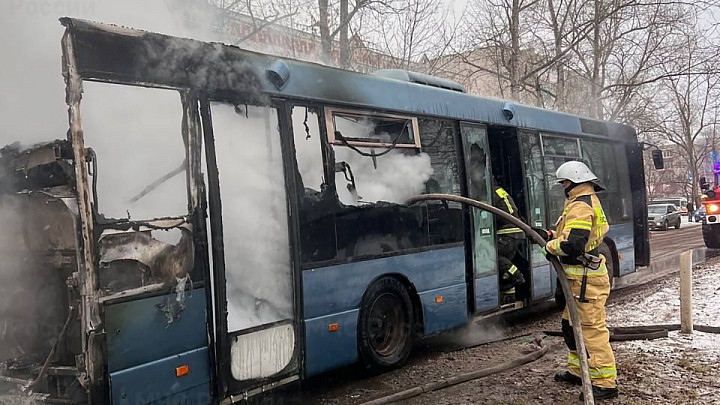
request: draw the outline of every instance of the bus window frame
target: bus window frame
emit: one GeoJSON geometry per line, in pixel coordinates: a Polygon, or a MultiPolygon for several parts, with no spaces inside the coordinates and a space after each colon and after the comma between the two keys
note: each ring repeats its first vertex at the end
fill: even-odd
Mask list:
{"type": "Polygon", "coordinates": [[[543,164],[544,162],[544,157],[570,158],[574,157],[578,157],[583,160],[582,150],[580,140],[581,137],[576,135],[576,136],[546,132],[536,129],[535,131],[539,134],[540,140],[541,154],[543,158],[543,164]],[[577,145],[578,151],[578,156],[548,154],[546,154],[545,149],[544,141],[545,137],[565,139],[574,140],[577,145]]]}
{"type": "Polygon", "coordinates": [[[421,150],[421,146],[418,121],[416,116],[377,112],[372,110],[340,108],[324,106],[323,108],[328,142],[332,145],[337,146],[344,146],[349,145],[359,147],[405,148],[421,150]],[[413,144],[405,143],[399,143],[395,144],[384,142],[369,142],[354,140],[340,141],[335,136],[335,123],[334,118],[336,113],[353,116],[375,118],[383,118],[396,120],[401,119],[410,120],[411,122],[413,144]]]}

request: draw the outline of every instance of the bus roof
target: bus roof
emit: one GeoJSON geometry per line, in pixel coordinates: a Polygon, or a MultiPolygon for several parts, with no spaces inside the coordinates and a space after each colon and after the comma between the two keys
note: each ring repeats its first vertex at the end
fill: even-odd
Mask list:
{"type": "Polygon", "coordinates": [[[290,98],[424,115],[437,116],[504,126],[537,129],[543,131],[607,138],[627,142],[638,142],[633,128],[626,125],[591,119],[506,101],[473,95],[438,87],[374,75],[366,75],[308,62],[262,54],[223,44],[208,43],[71,18],[62,18],[61,23],[66,26],[66,35],[72,35],[77,71],[83,79],[157,87],[198,90],[225,101],[242,93],[245,101],[261,97],[257,92],[272,97],[290,98]],[[511,119],[506,118],[503,108],[513,111],[511,119]]]}

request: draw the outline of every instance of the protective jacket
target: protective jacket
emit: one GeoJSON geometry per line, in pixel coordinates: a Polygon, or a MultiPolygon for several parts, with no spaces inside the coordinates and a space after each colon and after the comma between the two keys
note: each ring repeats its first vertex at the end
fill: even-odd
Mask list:
{"type": "MultiPolygon", "coordinates": [[[[610,228],[592,183],[587,182],[579,185],[570,190],[566,199],[563,212],[556,225],[556,229],[553,233],[553,239],[546,244],[546,251],[559,257],[568,278],[573,279],[583,279],[584,267],[578,259],[584,252],[597,256],[598,252],[597,248],[602,243],[604,236],[610,228]]],[[[593,278],[602,277],[607,278],[607,270],[603,259],[602,264],[595,270],[589,270],[587,275],[589,280],[593,278]]],[[[588,284],[596,284],[589,281],[588,284]]]]}
{"type": "MultiPolygon", "coordinates": [[[[496,216],[497,236],[498,266],[500,271],[500,290],[507,296],[513,296],[516,292],[515,287],[521,285],[526,282],[522,273],[527,269],[527,263],[518,252],[521,240],[525,237],[524,232],[509,222],[496,216]]],[[[492,205],[518,218],[518,209],[509,193],[500,186],[494,186],[492,197],[492,205]]]]}
{"type": "MultiPolygon", "coordinates": [[[[507,191],[499,186],[495,186],[493,190],[492,199],[492,205],[518,218],[519,218],[517,207],[507,191]]],[[[520,239],[525,238],[523,231],[513,225],[509,222],[497,216],[497,235],[502,235],[511,236],[520,239]]]]}
{"type": "MultiPolygon", "coordinates": [[[[569,281],[573,295],[572,299],[580,295],[584,268],[577,258],[587,252],[597,256],[597,250],[609,228],[605,215],[592,183],[585,182],[569,190],[562,215],[553,234],[553,238],[546,245],[546,251],[559,257],[569,281]]],[[[597,269],[587,269],[587,288],[585,294],[586,301],[576,300],[584,339],[589,358],[590,375],[593,385],[604,388],[615,388],[617,372],[614,355],[609,342],[609,332],[606,326],[605,304],[610,291],[610,285],[605,262],[606,258],[601,255],[601,262],[597,269]]],[[[564,309],[562,324],[563,335],[569,350],[567,362],[569,372],[580,377],[579,361],[567,308],[564,309]]]]}

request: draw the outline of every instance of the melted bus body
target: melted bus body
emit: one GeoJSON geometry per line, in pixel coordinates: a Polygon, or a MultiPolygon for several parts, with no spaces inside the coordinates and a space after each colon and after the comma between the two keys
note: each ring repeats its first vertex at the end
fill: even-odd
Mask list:
{"type": "MultiPolygon", "coordinates": [[[[495,222],[491,215],[451,203],[431,202],[406,205],[407,198],[431,191],[488,199],[495,180],[512,195],[522,219],[536,227],[550,228],[561,212],[564,195],[553,176],[557,167],[570,159],[587,162],[608,190],[599,195],[611,225],[603,250],[615,278],[649,262],[642,150],[631,127],[465,94],[456,83],[396,70],[369,76],[240,49],[64,18],[63,57],[70,125],[69,138],[24,150],[3,149],[4,197],[18,205],[17,227],[23,231],[14,250],[45,260],[33,270],[39,278],[53,276],[58,296],[48,336],[59,336],[47,366],[33,382],[33,389],[67,401],[121,404],[230,402],[361,360],[378,369],[397,367],[407,358],[414,339],[464,326],[473,318],[508,309],[500,304],[495,222]],[[470,149],[484,150],[483,183],[470,184],[470,149]]],[[[558,289],[554,273],[536,246],[520,246],[529,269],[515,309],[552,298],[558,289]]],[[[51,346],[38,342],[37,365],[51,346]]],[[[10,368],[5,373],[18,380],[22,367],[10,368]]]]}

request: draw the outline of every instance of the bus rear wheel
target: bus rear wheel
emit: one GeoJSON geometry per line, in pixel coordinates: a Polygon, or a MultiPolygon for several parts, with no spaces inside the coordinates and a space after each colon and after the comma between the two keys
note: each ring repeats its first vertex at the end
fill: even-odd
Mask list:
{"type": "Polygon", "coordinates": [[[383,277],[372,284],[365,293],[361,305],[358,326],[358,348],[361,360],[369,369],[379,372],[386,371],[403,365],[409,356],[412,349],[413,341],[412,327],[413,323],[413,307],[408,290],[400,281],[391,277],[383,277]]]}
{"type": "Polygon", "coordinates": [[[616,264],[613,253],[611,249],[607,244],[603,243],[598,248],[598,253],[605,257],[605,261],[609,283],[611,290],[614,286],[616,264]]]}

